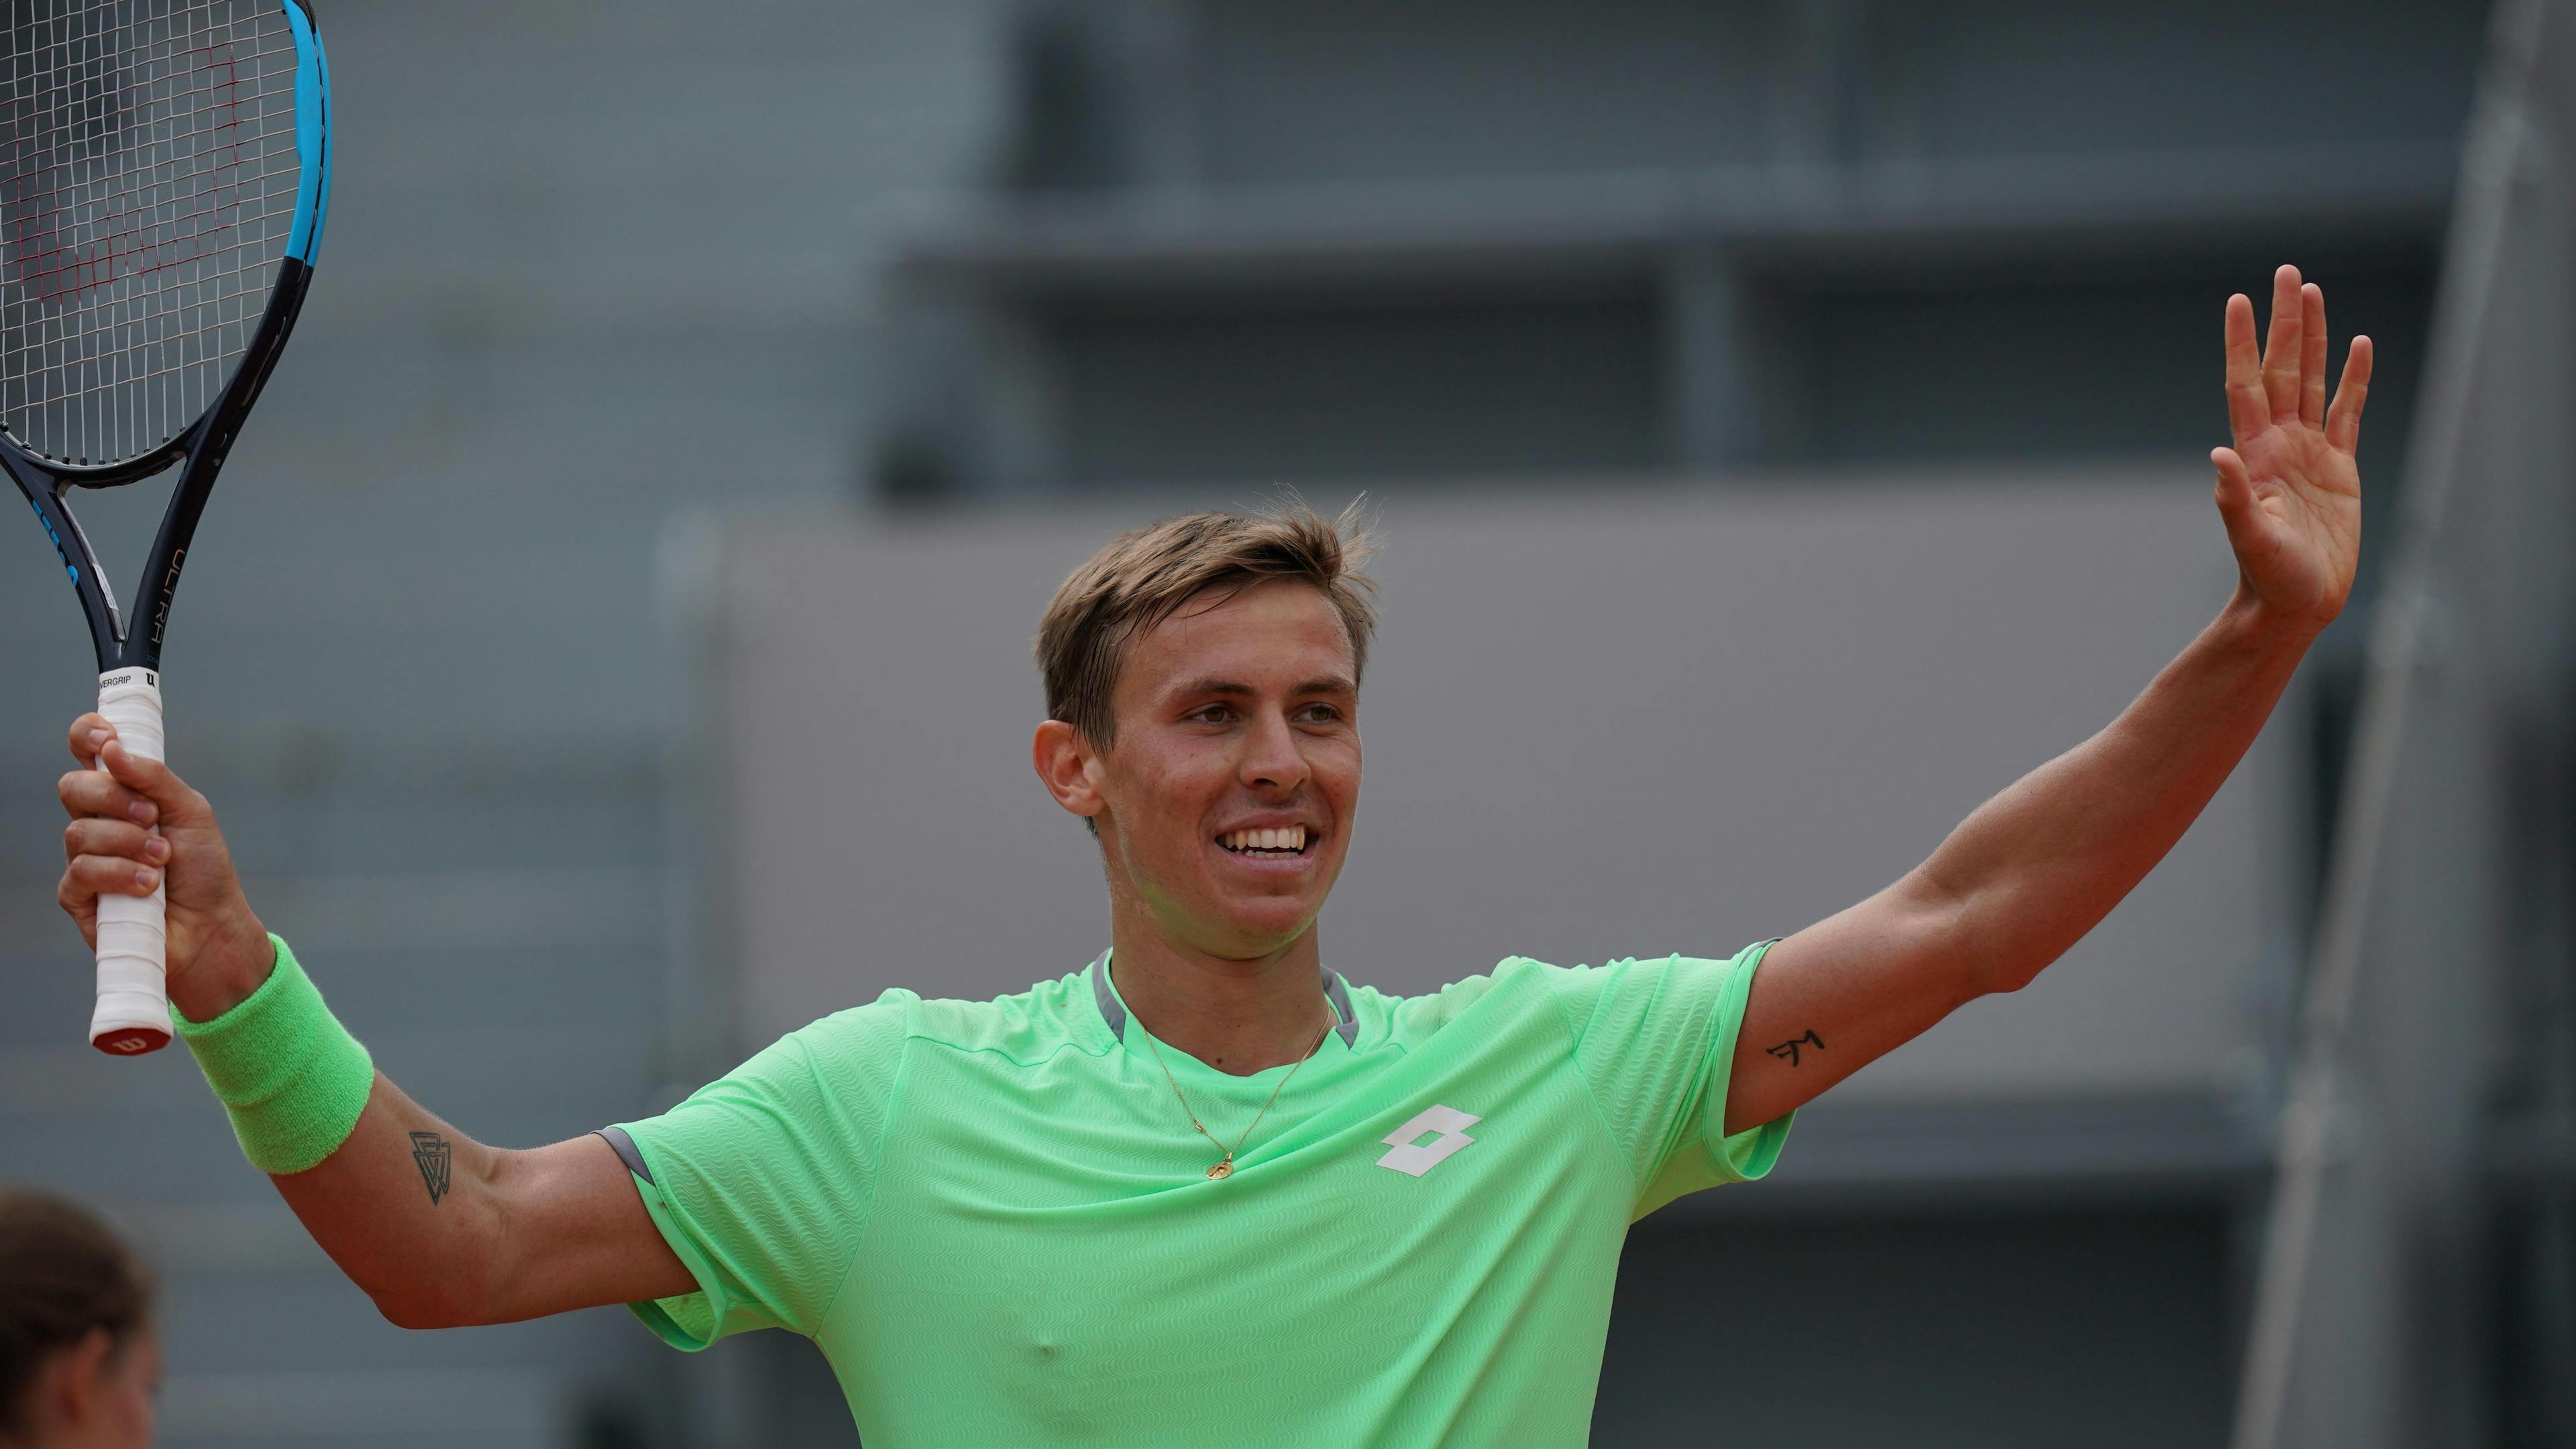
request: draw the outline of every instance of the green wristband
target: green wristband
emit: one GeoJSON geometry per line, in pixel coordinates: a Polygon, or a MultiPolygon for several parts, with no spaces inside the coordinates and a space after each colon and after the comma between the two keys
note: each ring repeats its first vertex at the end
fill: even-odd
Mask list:
{"type": "Polygon", "coordinates": [[[192,1051],[216,1097],[224,1104],[244,1153],[253,1165],[276,1176],[301,1172],[320,1164],[352,1133],[369,1097],[374,1074],[371,1056],[331,1012],[284,940],[272,934],[276,962],[269,978],[247,998],[209,1022],[193,1023],[172,1009],[174,1028],[192,1051]]]}

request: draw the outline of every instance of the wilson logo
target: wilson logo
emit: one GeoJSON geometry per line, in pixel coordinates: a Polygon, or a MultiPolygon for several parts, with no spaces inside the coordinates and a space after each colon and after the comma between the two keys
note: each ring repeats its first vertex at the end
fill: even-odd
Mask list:
{"type": "Polygon", "coordinates": [[[1375,1164],[1418,1178],[1474,1141],[1464,1130],[1483,1118],[1439,1104],[1424,1110],[1381,1140],[1391,1148],[1375,1164]],[[1426,1143],[1418,1140],[1432,1133],[1438,1134],[1426,1143]]]}

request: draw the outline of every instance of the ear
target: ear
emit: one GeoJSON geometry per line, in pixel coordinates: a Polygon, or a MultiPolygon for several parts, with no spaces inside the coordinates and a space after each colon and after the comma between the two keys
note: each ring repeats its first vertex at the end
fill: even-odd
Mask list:
{"type": "Polygon", "coordinates": [[[115,1346],[112,1335],[104,1328],[93,1328],[79,1340],[56,1349],[41,1366],[31,1399],[38,1400],[59,1424],[80,1425],[97,1413],[109,1389],[108,1364],[115,1346]]]}
{"type": "Polygon", "coordinates": [[[1050,719],[1038,725],[1033,742],[1033,763],[1037,774],[1061,807],[1075,815],[1096,819],[1106,808],[1097,786],[1099,755],[1071,724],[1050,719]]]}

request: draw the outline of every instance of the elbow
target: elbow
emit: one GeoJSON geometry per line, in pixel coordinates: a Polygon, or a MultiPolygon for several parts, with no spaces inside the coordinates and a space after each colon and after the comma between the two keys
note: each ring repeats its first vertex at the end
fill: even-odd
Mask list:
{"type": "Polygon", "coordinates": [[[2016,993],[2031,985],[2064,951],[2068,943],[2059,939],[2055,931],[1988,931],[1969,933],[1974,944],[1967,954],[1973,962],[1977,996],[2016,993]]]}
{"type": "Polygon", "coordinates": [[[473,1326],[489,1321],[463,1293],[443,1292],[424,1284],[368,1289],[371,1300],[383,1319],[397,1327],[409,1330],[429,1330],[473,1326]]]}
{"type": "Polygon", "coordinates": [[[2044,960],[2029,961],[2006,956],[1988,964],[1982,975],[1981,995],[2009,994],[2020,991],[2035,981],[2048,962],[2044,960]]]}
{"type": "Polygon", "coordinates": [[[480,1176],[467,1204],[453,1204],[465,1210],[438,1223],[432,1232],[398,1243],[386,1243],[364,1263],[343,1262],[342,1266],[388,1323],[407,1330],[433,1330],[486,1325],[509,1320],[502,1289],[517,1268],[508,1251],[509,1240],[502,1230],[506,1214],[490,1177],[480,1176]]]}
{"type": "Polygon", "coordinates": [[[1981,995],[2016,993],[2030,986],[2089,929],[2090,922],[2075,919],[2053,901],[2033,901],[2026,896],[1995,901],[1988,909],[1964,912],[1972,921],[1963,934],[1973,943],[1971,951],[1981,995]]]}
{"type": "Polygon", "coordinates": [[[447,1307],[424,1299],[392,1294],[377,1294],[372,1300],[381,1316],[393,1326],[409,1330],[426,1330],[464,1326],[462,1319],[447,1307]]]}
{"type": "Polygon", "coordinates": [[[1957,889],[1942,881],[1927,863],[1899,884],[1908,936],[1951,984],[1954,1009],[1982,997],[2017,992],[2033,982],[2056,953],[2035,954],[2012,931],[1994,929],[1999,920],[2011,920],[2013,912],[1988,889],[1957,889]]]}
{"type": "Polygon", "coordinates": [[[476,1326],[503,1321],[490,1288],[493,1277],[488,1266],[477,1262],[474,1254],[451,1252],[423,1252],[400,1263],[395,1271],[351,1276],[386,1321],[403,1329],[426,1330],[476,1326]]]}
{"type": "Polygon", "coordinates": [[[2018,939],[2008,932],[1965,932],[1969,944],[1960,954],[1969,964],[1969,993],[1971,998],[2016,993],[2031,985],[2060,952],[2056,950],[2034,950],[2029,942],[2018,939]]]}

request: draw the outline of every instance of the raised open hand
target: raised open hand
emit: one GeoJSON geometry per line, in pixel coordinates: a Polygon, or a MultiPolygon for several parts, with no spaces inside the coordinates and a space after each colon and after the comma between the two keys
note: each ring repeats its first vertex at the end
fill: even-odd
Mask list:
{"type": "Polygon", "coordinates": [[[2230,297],[2225,312],[2226,390],[2234,446],[2214,449],[2217,506],[2240,567],[2242,586],[2267,612],[2287,622],[2320,628],[2339,614],[2351,588],[2358,557],[2362,513],[2355,449],[2374,351],[2368,337],[2355,336],[2330,408],[2327,399],[2328,340],[2322,291],[2286,264],[2275,274],[2269,335],[2258,357],[2252,301],[2242,293],[2230,297]]]}

